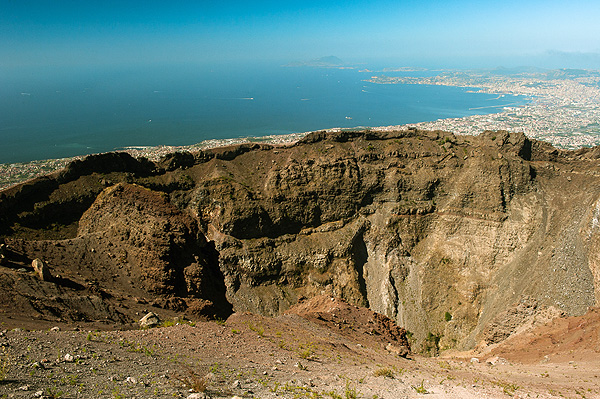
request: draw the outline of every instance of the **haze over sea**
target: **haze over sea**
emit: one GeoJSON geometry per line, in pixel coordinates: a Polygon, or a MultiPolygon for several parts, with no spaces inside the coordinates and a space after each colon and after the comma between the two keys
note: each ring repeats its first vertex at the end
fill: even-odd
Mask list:
{"type": "Polygon", "coordinates": [[[0,163],[23,162],[40,159],[60,158],[108,151],[131,146],[188,145],[206,140],[303,132],[336,127],[379,126],[414,123],[445,118],[500,112],[505,105],[522,105],[528,101],[523,97],[503,96],[471,92],[472,88],[418,85],[381,85],[362,81],[371,77],[371,73],[352,69],[301,67],[285,67],[278,65],[238,65],[125,68],[77,69],[22,68],[10,73],[11,79],[0,79],[0,163]]]}

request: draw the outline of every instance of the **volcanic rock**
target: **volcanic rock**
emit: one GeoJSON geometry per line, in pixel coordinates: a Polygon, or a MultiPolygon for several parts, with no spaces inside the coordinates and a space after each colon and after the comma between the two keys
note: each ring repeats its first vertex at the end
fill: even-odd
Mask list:
{"type": "Polygon", "coordinates": [[[50,272],[49,268],[47,264],[41,260],[37,258],[33,260],[32,265],[39,278],[43,281],[50,281],[52,280],[52,276],[50,272]]]}
{"type": "MultiPolygon", "coordinates": [[[[198,317],[226,317],[233,311],[278,316],[304,298],[335,297],[385,316],[407,332],[412,350],[434,353],[447,348],[468,349],[485,339],[490,344],[506,339],[536,315],[581,315],[600,300],[600,167],[597,148],[565,151],[511,132],[486,132],[476,137],[411,129],[392,132],[315,132],[290,147],[253,144],[171,155],[157,163],[121,155],[96,156],[71,165],[68,170],[4,190],[0,198],[0,233],[11,249],[11,268],[0,268],[0,300],[17,313],[90,320],[98,317],[120,323],[136,322],[134,307],[141,311],[142,302],[130,304],[129,298],[140,298],[169,312],[198,317]],[[47,260],[61,277],[54,287],[42,287],[16,270],[36,258],[47,260]],[[510,310],[525,297],[534,305],[510,310]],[[79,303],[76,315],[60,302],[79,303]],[[13,285],[30,294],[13,296],[13,285]]],[[[353,327],[334,313],[328,316],[343,329],[353,327]]]]}

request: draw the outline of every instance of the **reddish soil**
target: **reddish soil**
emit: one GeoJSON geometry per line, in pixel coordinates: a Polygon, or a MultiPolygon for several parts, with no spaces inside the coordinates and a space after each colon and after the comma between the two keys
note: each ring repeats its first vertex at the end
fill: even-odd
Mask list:
{"type": "MultiPolygon", "coordinates": [[[[41,397],[52,398],[156,398],[189,397],[195,391],[211,398],[403,398],[529,398],[600,398],[597,376],[600,372],[600,360],[584,357],[569,361],[558,356],[540,362],[529,356],[527,364],[514,362],[520,356],[516,338],[496,352],[506,359],[481,358],[479,362],[454,357],[430,358],[413,355],[406,359],[387,349],[389,342],[399,346],[398,328],[367,309],[353,306],[328,296],[303,302],[280,317],[270,318],[249,314],[234,314],[225,321],[166,323],[162,327],[124,331],[86,331],[86,325],[61,324],[60,331],[13,329],[0,333],[0,397],[21,398],[41,397]]],[[[598,345],[597,336],[592,338],[598,314],[594,309],[587,318],[558,320],[546,327],[546,336],[562,337],[560,342],[576,342],[570,338],[569,325],[586,331],[579,343],[598,345]],[[554,326],[566,326],[560,333],[554,326]],[[588,319],[590,324],[580,324],[588,319]]],[[[540,338],[540,347],[548,344],[540,338]]]]}
{"type": "Polygon", "coordinates": [[[522,363],[557,362],[582,362],[597,361],[600,357],[600,308],[591,308],[585,315],[576,317],[558,318],[547,324],[511,338],[506,341],[499,347],[493,350],[492,354],[503,357],[511,361],[522,363]]]}

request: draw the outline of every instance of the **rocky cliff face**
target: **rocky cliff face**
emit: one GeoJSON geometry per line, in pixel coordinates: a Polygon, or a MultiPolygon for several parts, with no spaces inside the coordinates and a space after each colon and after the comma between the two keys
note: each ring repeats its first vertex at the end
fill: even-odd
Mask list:
{"type": "Polygon", "coordinates": [[[476,137],[410,130],[389,133],[360,132],[314,133],[291,147],[248,145],[197,153],[172,155],[155,165],[145,161],[121,160],[121,170],[97,170],[89,165],[44,180],[44,193],[36,197],[33,182],[0,194],[0,205],[4,214],[1,227],[9,247],[25,258],[42,257],[59,269],[71,270],[73,265],[57,254],[56,246],[72,253],[87,248],[78,265],[81,273],[92,277],[103,267],[115,276],[100,282],[164,303],[178,303],[183,310],[199,300],[206,312],[250,311],[270,315],[280,314],[303,297],[331,295],[387,315],[412,333],[414,348],[434,353],[443,348],[469,348],[498,335],[488,327],[503,324],[501,319],[525,298],[535,303],[530,312],[581,314],[598,302],[600,273],[600,165],[598,148],[566,152],[518,134],[488,132],[476,137]],[[52,214],[64,216],[53,221],[52,214]]]}

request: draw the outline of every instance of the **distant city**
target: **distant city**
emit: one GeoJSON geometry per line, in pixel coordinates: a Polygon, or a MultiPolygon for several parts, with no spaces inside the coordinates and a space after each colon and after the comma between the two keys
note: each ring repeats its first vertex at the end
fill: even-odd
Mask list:
{"type": "MultiPolygon", "coordinates": [[[[499,96],[510,95],[527,96],[531,101],[525,106],[504,106],[494,113],[401,125],[372,127],[376,130],[395,130],[412,126],[426,130],[442,130],[465,135],[476,135],[486,130],[504,130],[523,133],[532,138],[548,142],[559,148],[568,149],[600,145],[600,71],[586,70],[544,70],[529,68],[459,71],[444,71],[433,77],[387,76],[385,73],[413,71],[407,67],[374,72],[368,82],[379,84],[410,84],[454,86],[472,88],[474,92],[492,93],[499,96]]],[[[217,140],[207,140],[191,146],[166,146],[122,149],[136,156],[156,160],[167,153],[177,151],[189,151],[236,144],[251,141],[280,144],[291,143],[303,137],[308,133],[297,133],[289,135],[217,140]]],[[[75,158],[60,159],[8,164],[0,164],[0,189],[62,168],[75,158]]]]}
{"type": "MultiPolygon", "coordinates": [[[[530,137],[548,142],[559,148],[570,149],[600,145],[600,72],[585,70],[537,70],[530,67],[512,70],[504,69],[489,71],[449,71],[433,77],[389,77],[384,74],[373,76],[366,81],[382,84],[416,84],[470,87],[479,92],[490,93],[501,95],[523,95],[531,98],[529,105],[516,107],[505,106],[500,113],[471,116],[410,124],[420,129],[449,131],[457,134],[476,135],[486,130],[504,130],[523,133],[530,137]]],[[[384,130],[398,129],[404,126],[383,126],[384,130]]]]}

